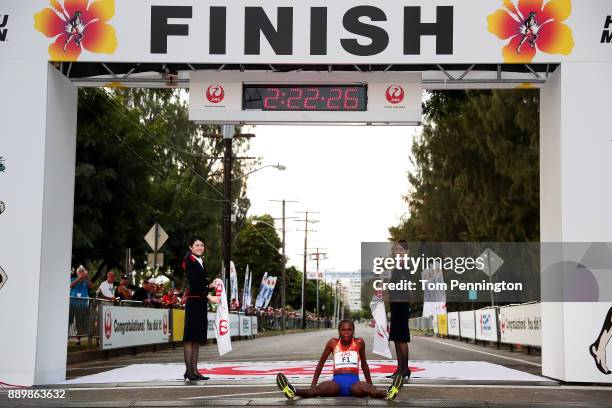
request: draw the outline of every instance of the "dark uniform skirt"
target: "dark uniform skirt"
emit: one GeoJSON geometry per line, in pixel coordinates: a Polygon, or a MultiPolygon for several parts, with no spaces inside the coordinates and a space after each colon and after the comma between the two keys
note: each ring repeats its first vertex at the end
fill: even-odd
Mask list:
{"type": "Polygon", "coordinates": [[[410,342],[409,319],[409,302],[390,302],[391,322],[389,341],[410,342]]]}
{"type": "Polygon", "coordinates": [[[185,317],[183,341],[192,342],[206,342],[207,338],[207,330],[208,324],[207,315],[206,302],[203,298],[189,297],[186,302],[185,309],[185,317]]]}

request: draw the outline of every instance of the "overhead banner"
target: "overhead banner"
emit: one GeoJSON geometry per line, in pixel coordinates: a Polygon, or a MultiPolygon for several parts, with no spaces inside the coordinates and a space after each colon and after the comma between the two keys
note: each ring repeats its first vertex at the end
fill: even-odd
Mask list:
{"type": "Polygon", "coordinates": [[[476,310],[475,312],[476,333],[476,339],[495,342],[499,341],[498,335],[497,324],[497,317],[496,308],[488,308],[486,309],[476,310]]]}
{"type": "Polygon", "coordinates": [[[164,343],[170,341],[169,313],[168,309],[141,308],[127,307],[105,306],[103,304],[100,309],[100,346],[102,350],[150,344],[164,343]]]}
{"type": "Polygon", "coordinates": [[[472,339],[476,338],[475,326],[475,322],[474,311],[466,311],[462,312],[459,312],[460,327],[461,333],[461,338],[472,339]]]}
{"type": "Polygon", "coordinates": [[[501,307],[499,308],[500,340],[504,343],[517,344],[540,347],[542,345],[541,326],[541,303],[535,303],[531,304],[501,307]]]}
{"type": "Polygon", "coordinates": [[[324,0],[271,2],[247,0],[225,0],[186,2],[182,0],[77,0],[4,0],[1,12],[6,23],[0,29],[0,59],[33,59],[59,61],[215,63],[362,64],[421,64],[566,62],[607,60],[611,58],[609,25],[605,22],[610,14],[609,0],[563,1],[474,0],[470,1],[414,0],[387,1],[381,0],[348,0],[332,2],[324,0]]]}

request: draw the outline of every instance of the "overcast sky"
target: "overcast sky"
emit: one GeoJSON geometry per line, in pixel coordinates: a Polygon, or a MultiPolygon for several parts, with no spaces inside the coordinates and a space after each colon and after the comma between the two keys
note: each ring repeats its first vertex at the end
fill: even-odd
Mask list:
{"type": "MultiPolygon", "coordinates": [[[[326,247],[329,259],[321,264],[321,270],[354,271],[360,268],[360,242],[387,241],[389,227],[397,224],[408,207],[401,199],[408,189],[407,173],[410,167],[410,151],[413,139],[420,129],[416,127],[384,126],[353,126],[349,127],[331,126],[259,126],[244,131],[257,134],[252,140],[249,155],[262,157],[262,165],[279,163],[288,167],[285,171],[268,168],[249,175],[248,183],[248,195],[251,201],[250,216],[267,213],[275,217],[281,217],[281,203],[268,201],[277,199],[298,200],[300,203],[287,203],[286,216],[304,216],[295,212],[308,210],[320,212],[310,217],[320,222],[309,227],[318,231],[308,234],[308,248],[326,247]]],[[[288,219],[287,250],[290,265],[295,265],[302,271],[304,234],[295,230],[304,230],[304,224],[288,219]]],[[[309,262],[308,270],[314,270],[315,262],[309,262]]]]}

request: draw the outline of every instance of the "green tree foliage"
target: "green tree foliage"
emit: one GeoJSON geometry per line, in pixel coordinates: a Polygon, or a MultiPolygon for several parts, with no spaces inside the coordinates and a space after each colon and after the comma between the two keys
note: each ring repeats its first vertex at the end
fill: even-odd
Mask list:
{"type": "Polygon", "coordinates": [[[412,149],[415,170],[409,174],[410,190],[404,198],[409,207],[407,217],[397,226],[390,228],[391,240],[404,239],[410,241],[449,242],[466,241],[521,242],[539,240],[539,105],[538,92],[534,90],[518,90],[508,91],[497,90],[493,91],[456,91],[432,92],[424,107],[425,121],[422,134],[414,143],[412,149]]]}
{"type": "MultiPolygon", "coordinates": [[[[183,274],[178,265],[186,252],[189,237],[194,234],[202,235],[208,250],[205,256],[210,273],[215,274],[221,270],[222,205],[225,199],[222,192],[222,140],[205,136],[219,131],[216,127],[195,124],[188,120],[188,110],[184,95],[180,91],[165,89],[154,90],[124,89],[109,91],[97,89],[80,89],[79,94],[73,259],[74,264],[98,265],[98,276],[109,268],[123,269],[125,249],[130,247],[139,267],[143,268],[146,252],[151,252],[142,237],[157,220],[171,237],[161,250],[165,255],[165,267],[161,272],[182,283],[183,274]]],[[[235,160],[232,171],[234,177],[232,195],[237,220],[233,227],[237,230],[243,226],[249,204],[244,179],[240,177],[251,169],[243,161],[235,160]]],[[[238,138],[234,143],[234,155],[241,155],[248,147],[248,142],[238,138]]]]}
{"type": "MultiPolygon", "coordinates": [[[[253,302],[256,298],[261,280],[266,271],[270,275],[279,277],[276,288],[280,287],[280,278],[283,265],[283,261],[282,256],[279,252],[281,248],[281,240],[274,226],[274,219],[269,215],[265,215],[248,218],[235,238],[235,248],[232,257],[236,265],[239,285],[243,285],[246,265],[249,265],[249,269],[252,273],[252,293],[253,302]]],[[[277,288],[274,293],[278,292],[277,288]]]]}

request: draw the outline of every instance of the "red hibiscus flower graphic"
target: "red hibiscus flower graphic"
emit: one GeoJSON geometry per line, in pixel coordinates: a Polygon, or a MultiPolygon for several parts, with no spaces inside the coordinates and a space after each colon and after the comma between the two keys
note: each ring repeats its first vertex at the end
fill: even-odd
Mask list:
{"type": "Polygon", "coordinates": [[[518,6],[515,5],[513,0],[502,0],[503,7],[487,17],[488,30],[502,40],[510,40],[502,49],[502,54],[506,63],[531,63],[538,50],[550,54],[558,54],[569,55],[575,46],[571,28],[563,23],[571,14],[571,0],[548,0],[545,5],[543,0],[518,0],[518,6]]]}
{"type": "Polygon", "coordinates": [[[51,61],[76,61],[81,53],[82,48],[94,53],[103,53],[110,54],[114,53],[117,47],[117,41],[115,29],[107,23],[115,14],[115,0],[97,0],[89,4],[89,0],[63,0],[63,7],[59,0],[49,0],[50,7],[43,9],[34,16],[34,27],[46,37],[56,39],[48,48],[51,61]]]}

